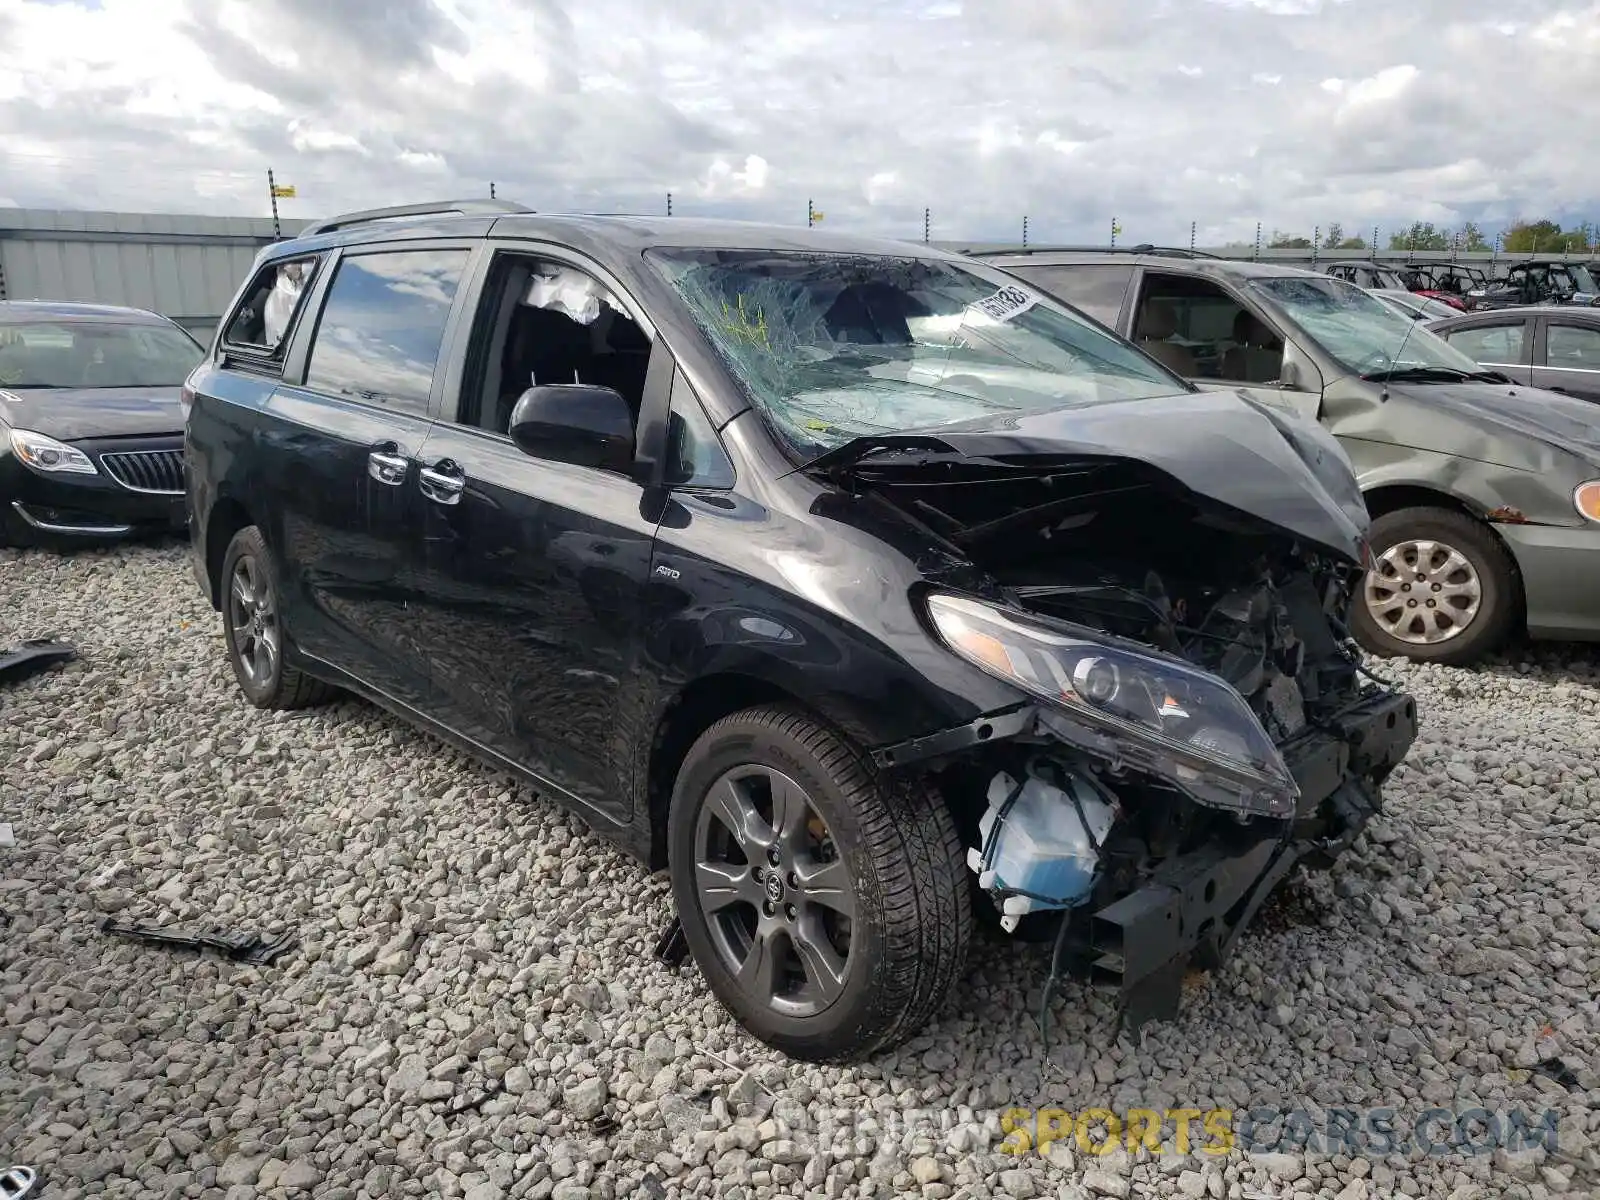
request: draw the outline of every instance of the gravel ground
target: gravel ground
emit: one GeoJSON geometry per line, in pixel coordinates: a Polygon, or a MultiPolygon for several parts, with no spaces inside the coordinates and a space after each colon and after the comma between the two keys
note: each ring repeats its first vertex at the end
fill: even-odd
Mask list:
{"type": "Polygon", "coordinates": [[[1119,1038],[1105,998],[1071,982],[1055,998],[1048,1052],[1035,1021],[1045,950],[983,939],[945,1017],[916,1041],[873,1064],[838,1070],[789,1062],[744,1036],[707,993],[692,965],[671,972],[650,955],[669,913],[668,888],[568,816],[503,778],[358,701],[281,717],[249,710],[232,684],[215,615],[201,601],[180,545],[57,556],[0,551],[0,644],[52,632],[79,640],[79,662],[0,692],[0,813],[16,840],[0,850],[0,1154],[47,1175],[47,1196],[608,1198],[642,1196],[1190,1197],[1588,1194],[1600,1186],[1600,898],[1592,884],[1600,864],[1600,661],[1582,648],[1554,647],[1475,671],[1382,664],[1419,698],[1424,735],[1389,787],[1389,813],[1330,874],[1293,879],[1223,972],[1195,981],[1180,1020],[1119,1038]],[[1397,1109],[1400,1121],[1431,1107],[1558,1114],[1556,1148],[1433,1157],[1266,1152],[1190,1153],[1088,1154],[1070,1138],[1023,1155],[1001,1153],[1008,1107],[1397,1109]],[[302,944],[271,968],[114,940],[96,928],[103,916],[298,934],[302,944]]]}

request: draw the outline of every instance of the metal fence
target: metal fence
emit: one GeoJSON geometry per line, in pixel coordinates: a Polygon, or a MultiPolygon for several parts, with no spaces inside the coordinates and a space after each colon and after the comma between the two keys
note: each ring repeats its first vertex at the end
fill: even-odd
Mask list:
{"type": "MultiPolygon", "coordinates": [[[[275,240],[272,219],[0,208],[0,300],[60,300],[125,305],[163,313],[206,342],[261,247],[275,240]]],[[[284,221],[283,233],[290,236],[305,223],[284,221]]]]}
{"type": "MultiPolygon", "coordinates": [[[[0,208],[0,298],[84,301],[146,308],[169,316],[206,342],[261,247],[303,229],[307,221],[251,218],[0,208]]],[[[1472,263],[1494,269],[1531,258],[1595,262],[1600,250],[1571,254],[1521,253],[1453,250],[1274,248],[1257,243],[1205,247],[1194,245],[1192,227],[1188,246],[1172,247],[1233,259],[1256,259],[1319,269],[1335,261],[1369,261],[1392,266],[1449,262],[1472,263]]],[[[1032,241],[990,242],[931,239],[931,210],[924,212],[922,240],[944,248],[968,252],[1048,249],[1052,246],[1032,241]]],[[[1116,249],[1135,250],[1142,244],[1116,238],[1116,249]]]]}

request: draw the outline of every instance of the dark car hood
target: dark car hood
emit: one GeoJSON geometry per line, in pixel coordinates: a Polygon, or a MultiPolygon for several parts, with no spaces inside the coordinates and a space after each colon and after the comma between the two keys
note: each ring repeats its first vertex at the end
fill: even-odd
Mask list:
{"type": "Polygon", "coordinates": [[[1133,460],[1152,466],[1194,493],[1267,522],[1355,562],[1360,562],[1369,518],[1347,458],[1334,439],[1318,425],[1293,415],[1271,411],[1235,391],[1207,391],[1136,400],[1122,400],[982,418],[901,434],[856,438],[808,464],[808,472],[848,471],[875,452],[921,450],[976,458],[1013,461],[1077,456],[1133,460]]]}
{"type": "Polygon", "coordinates": [[[0,420],[14,428],[28,429],[64,442],[92,438],[167,434],[181,432],[185,426],[177,387],[146,388],[36,389],[0,388],[0,420]]]}
{"type": "Polygon", "coordinates": [[[1399,394],[1418,406],[1443,410],[1504,435],[1536,439],[1600,465],[1600,406],[1573,397],[1528,386],[1474,382],[1421,384],[1390,383],[1390,395],[1399,394]]]}

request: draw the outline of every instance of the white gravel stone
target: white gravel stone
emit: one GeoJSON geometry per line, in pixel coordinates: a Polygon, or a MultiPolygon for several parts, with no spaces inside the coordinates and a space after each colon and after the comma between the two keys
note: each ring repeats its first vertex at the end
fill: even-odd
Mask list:
{"type": "Polygon", "coordinates": [[[1119,1037],[1105,996],[1069,981],[1052,1004],[1049,1057],[1033,1020],[1048,951],[985,935],[939,1022],[899,1051],[843,1069],[788,1062],[740,1032],[691,967],[670,972],[650,954],[670,911],[668,886],[522,786],[353,699],[300,714],[263,714],[242,702],[181,546],[57,555],[0,551],[0,644],[55,632],[79,642],[79,661],[0,691],[0,814],[16,843],[0,847],[0,1153],[42,1171],[64,1194],[240,1200],[261,1197],[609,1200],[648,1195],[647,1170],[675,1196],[986,1199],[1002,1195],[1247,1197],[1272,1191],[1329,1197],[1590,1195],[1600,1190],[1600,896],[1600,674],[1593,651],[1548,646],[1474,670],[1373,663],[1417,696],[1424,730],[1410,760],[1389,780],[1387,812],[1328,875],[1294,875],[1224,968],[1188,989],[1177,1021],[1119,1037]],[[1427,1160],[1284,1157],[1210,1159],[1078,1154],[1071,1138],[1048,1156],[1000,1154],[1004,1108],[1285,1106],[1305,1100],[1331,1107],[1556,1109],[1565,1114],[1556,1154],[1427,1160]],[[297,935],[300,945],[270,968],[111,939],[95,927],[108,910],[127,920],[297,935]],[[913,1108],[937,1111],[944,1122],[901,1136],[887,1118],[913,1108]],[[1553,1057],[1577,1079],[1570,1089],[1533,1069],[1553,1057]]]}

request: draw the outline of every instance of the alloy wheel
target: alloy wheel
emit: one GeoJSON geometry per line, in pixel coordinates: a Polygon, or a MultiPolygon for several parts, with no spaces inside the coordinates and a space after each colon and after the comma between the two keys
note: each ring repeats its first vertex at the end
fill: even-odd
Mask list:
{"type": "Polygon", "coordinates": [[[262,567],[253,554],[243,554],[237,558],[229,585],[229,620],[239,661],[251,683],[256,686],[264,686],[270,682],[277,667],[280,649],[280,635],[275,604],[262,567]]]}
{"type": "Polygon", "coordinates": [[[752,764],[726,772],[714,783],[699,810],[694,839],[695,891],[716,952],[724,967],[750,1000],[787,1017],[814,1017],[841,996],[851,963],[851,926],[857,909],[854,884],[826,823],[803,788],[780,770],[752,764]]]}
{"type": "Polygon", "coordinates": [[[1448,641],[1461,635],[1477,617],[1483,601],[1484,590],[1479,574],[1469,559],[1452,545],[1436,540],[1417,539],[1398,542],[1378,556],[1364,583],[1365,603],[1378,628],[1400,642],[1415,645],[1430,645],[1448,641]]]}

